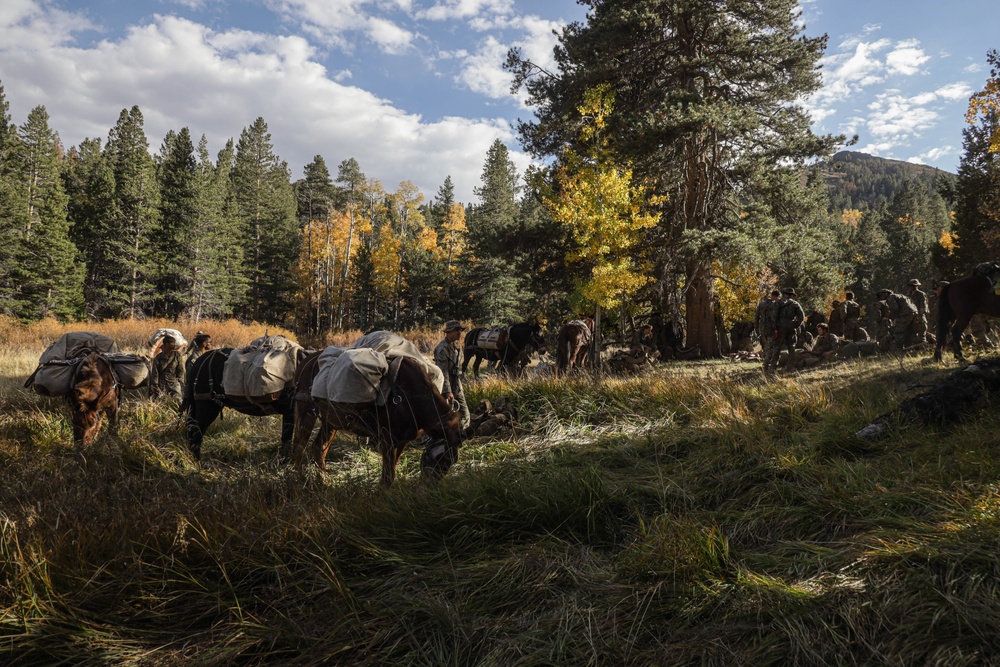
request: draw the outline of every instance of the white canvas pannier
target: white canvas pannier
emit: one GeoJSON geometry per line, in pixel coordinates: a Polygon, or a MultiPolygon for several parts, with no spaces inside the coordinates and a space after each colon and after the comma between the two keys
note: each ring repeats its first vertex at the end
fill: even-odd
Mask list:
{"type": "Polygon", "coordinates": [[[255,340],[248,346],[231,352],[225,363],[223,370],[223,387],[227,395],[251,399],[269,400],[282,391],[293,378],[302,349],[300,345],[281,336],[266,336],[255,340]]]}
{"type": "Polygon", "coordinates": [[[47,396],[63,396],[69,393],[76,370],[83,357],[95,352],[103,354],[115,354],[120,352],[116,343],[110,337],[94,332],[70,332],[63,335],[47,347],[40,357],[38,367],[27,379],[24,386],[32,389],[37,393],[47,396]]]}
{"type": "Polygon", "coordinates": [[[484,330],[478,334],[476,342],[476,347],[487,350],[498,350],[504,347],[506,343],[507,333],[507,328],[503,327],[497,327],[484,330]]]}
{"type": "Polygon", "coordinates": [[[354,349],[328,348],[323,354],[329,353],[324,366],[321,354],[320,367],[312,386],[312,397],[323,399],[334,403],[357,404],[383,403],[386,389],[383,382],[389,371],[389,362],[381,352],[368,348],[354,349]]]}

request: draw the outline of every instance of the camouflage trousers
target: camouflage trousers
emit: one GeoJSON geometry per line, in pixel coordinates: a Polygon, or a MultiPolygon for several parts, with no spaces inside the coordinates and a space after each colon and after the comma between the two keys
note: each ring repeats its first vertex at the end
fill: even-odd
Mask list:
{"type": "MultiPolygon", "coordinates": [[[[852,341],[855,341],[862,337],[861,332],[863,331],[858,318],[849,318],[845,320],[844,329],[844,337],[852,341]]],[[[867,339],[867,334],[862,338],[867,339]]]]}
{"type": "Polygon", "coordinates": [[[898,352],[914,344],[914,336],[916,315],[903,315],[895,318],[892,323],[891,336],[893,350],[898,352]]]}
{"type": "Polygon", "coordinates": [[[914,317],[913,340],[913,344],[918,344],[926,342],[926,336],[928,329],[928,324],[926,314],[919,314],[914,317]]]}
{"type": "Polygon", "coordinates": [[[451,382],[451,387],[454,398],[458,404],[458,408],[461,418],[461,425],[463,429],[468,428],[471,422],[471,415],[460,379],[456,376],[451,382]]]}
{"type": "Polygon", "coordinates": [[[762,346],[762,355],[764,370],[766,371],[776,367],[780,353],[780,349],[773,332],[766,332],[760,337],[760,342],[762,346]]]}
{"type": "Polygon", "coordinates": [[[764,364],[765,370],[777,367],[781,351],[783,347],[788,349],[789,355],[785,365],[788,367],[794,367],[795,361],[795,351],[796,329],[778,331],[778,335],[775,339],[774,334],[768,337],[769,342],[768,346],[765,350],[764,364]]]}

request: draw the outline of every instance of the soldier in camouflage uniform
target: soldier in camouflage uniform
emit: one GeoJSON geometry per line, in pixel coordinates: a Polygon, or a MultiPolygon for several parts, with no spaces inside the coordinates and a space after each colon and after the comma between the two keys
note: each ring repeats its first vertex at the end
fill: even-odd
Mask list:
{"type": "Polygon", "coordinates": [[[799,367],[810,367],[815,366],[821,363],[832,361],[836,359],[841,346],[839,337],[835,334],[831,333],[829,325],[824,323],[817,324],[817,337],[811,349],[803,352],[802,357],[799,363],[799,367]]]}
{"type": "Polygon", "coordinates": [[[449,402],[457,402],[462,422],[462,429],[468,428],[471,422],[471,416],[469,411],[461,382],[460,348],[456,344],[460,339],[464,328],[457,320],[449,320],[443,330],[445,337],[436,347],[433,354],[435,364],[440,368],[444,376],[444,381],[442,393],[449,402]]]}
{"type": "Polygon", "coordinates": [[[212,349],[212,343],[210,334],[199,331],[192,340],[192,345],[191,350],[185,362],[185,373],[190,374],[195,361],[206,352],[212,349]]]}
{"type": "Polygon", "coordinates": [[[878,294],[878,298],[883,299],[886,306],[886,312],[891,323],[890,347],[894,352],[901,353],[903,349],[913,344],[914,323],[916,318],[917,310],[909,298],[903,295],[894,293],[887,289],[881,289],[878,294]]]}
{"type": "Polygon", "coordinates": [[[765,372],[770,372],[776,366],[778,354],[773,352],[777,345],[776,337],[778,304],[780,299],[780,291],[775,289],[759,301],[756,311],[754,324],[762,349],[762,359],[765,372]]]}
{"type": "Polygon", "coordinates": [[[804,311],[801,306],[794,298],[796,294],[793,288],[784,288],[783,297],[778,303],[778,309],[776,321],[777,337],[774,353],[775,366],[782,347],[786,347],[788,351],[787,367],[795,368],[795,346],[797,335],[805,317],[804,311]]]}
{"type": "MultiPolygon", "coordinates": [[[[888,305],[882,296],[878,296],[876,301],[873,305],[872,310],[875,316],[876,324],[876,339],[880,351],[888,351],[890,344],[892,324],[888,305]]],[[[885,293],[891,293],[887,289],[885,293]]]]}
{"type": "Polygon", "coordinates": [[[868,337],[866,331],[862,337],[864,330],[860,325],[861,313],[861,307],[855,300],[855,296],[853,292],[846,292],[845,299],[843,304],[845,316],[844,331],[844,337],[852,341],[867,340],[868,337]]]}
{"type": "Polygon", "coordinates": [[[920,290],[921,282],[915,278],[908,281],[908,297],[912,302],[917,311],[914,321],[914,343],[922,343],[926,342],[927,325],[927,297],[926,293],[920,290]]]}
{"type": "Polygon", "coordinates": [[[152,359],[149,386],[150,398],[170,397],[180,400],[182,396],[185,373],[184,361],[182,355],[176,348],[176,341],[173,336],[167,335],[162,338],[160,352],[152,359]]]}
{"type": "Polygon", "coordinates": [[[833,300],[832,307],[828,320],[829,327],[829,332],[839,337],[844,335],[846,320],[846,307],[844,303],[839,300],[833,300]]]}

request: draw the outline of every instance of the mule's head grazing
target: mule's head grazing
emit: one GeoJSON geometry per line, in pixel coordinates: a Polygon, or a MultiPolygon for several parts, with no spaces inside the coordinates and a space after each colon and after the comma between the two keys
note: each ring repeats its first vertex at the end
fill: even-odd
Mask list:
{"type": "Polygon", "coordinates": [[[421,461],[421,466],[425,474],[436,477],[442,476],[458,458],[458,449],[465,438],[460,414],[439,391],[418,362],[404,357],[402,358],[395,389],[403,394],[410,409],[416,426],[432,437],[432,443],[427,447],[421,461]]]}
{"type": "Polygon", "coordinates": [[[113,421],[117,405],[118,387],[109,364],[97,353],[92,353],[81,361],[76,373],[74,384],[67,397],[70,409],[75,441],[78,447],[83,448],[89,446],[95,437],[102,421],[103,410],[107,409],[110,413],[113,421]]]}
{"type": "Polygon", "coordinates": [[[542,327],[536,319],[529,323],[531,325],[530,334],[531,343],[540,354],[544,354],[547,348],[542,327]]]}

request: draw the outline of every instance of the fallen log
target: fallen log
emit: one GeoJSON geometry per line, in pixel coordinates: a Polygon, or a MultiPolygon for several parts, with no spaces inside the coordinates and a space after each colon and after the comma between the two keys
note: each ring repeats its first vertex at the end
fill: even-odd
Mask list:
{"type": "Polygon", "coordinates": [[[860,438],[871,440],[886,434],[889,423],[897,421],[918,421],[926,425],[945,425],[959,421],[962,417],[979,408],[989,394],[1000,391],[1000,359],[992,358],[978,361],[952,373],[926,391],[903,401],[898,407],[876,418],[871,424],[855,433],[860,438]]]}

